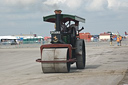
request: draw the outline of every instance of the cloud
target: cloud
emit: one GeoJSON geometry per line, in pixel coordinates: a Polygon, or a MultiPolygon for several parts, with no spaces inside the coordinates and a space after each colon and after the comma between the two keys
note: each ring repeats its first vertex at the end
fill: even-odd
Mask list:
{"type": "Polygon", "coordinates": [[[44,4],[49,6],[50,4],[52,6],[57,5],[58,7],[58,9],[65,8],[72,9],[72,10],[76,9],[80,7],[82,2],[84,1],[82,0],[77,1],[79,0],[46,0],[44,3],[44,4]],[[51,2],[52,2],[52,3],[51,4],[51,2]]]}
{"type": "Polygon", "coordinates": [[[82,3],[83,2],[85,1],[81,0],[77,1],[79,0],[66,0],[66,3],[65,3],[68,7],[72,9],[76,9],[80,7],[82,3]]]}
{"type": "Polygon", "coordinates": [[[97,0],[99,1],[95,0],[90,0],[92,1],[88,0],[87,0],[88,2],[85,7],[86,10],[89,11],[99,11],[104,10],[107,2],[106,0],[97,0]]]}
{"type": "Polygon", "coordinates": [[[1,7],[0,8],[0,12],[3,13],[18,13],[25,12],[23,13],[30,12],[31,10],[35,11],[35,10],[38,6],[37,7],[38,1],[39,1],[41,0],[36,1],[38,0],[1,0],[2,3],[0,3],[1,7]]]}
{"type": "Polygon", "coordinates": [[[52,5],[61,3],[65,3],[66,0],[47,0],[43,3],[47,5],[52,5]],[[51,2],[52,2],[52,3],[51,4],[51,2]]]}
{"type": "Polygon", "coordinates": [[[84,11],[103,11],[108,9],[113,10],[119,10],[123,8],[127,9],[128,7],[128,1],[126,0],[78,0],[80,1],[76,0],[0,0],[0,5],[3,5],[4,7],[5,8],[0,8],[0,10],[7,12],[20,10],[25,12],[26,11],[41,11],[45,12],[46,11],[50,11],[54,9],[66,9],[70,11],[74,11],[75,9],[75,11],[79,9],[82,9],[84,11]]]}
{"type": "MultiPolygon", "coordinates": [[[[126,0],[86,0],[85,9],[88,11],[99,11],[110,10],[108,9],[115,11],[119,11],[123,9],[121,8],[125,9],[128,9],[128,1],[126,0]]],[[[82,3],[83,3],[83,2],[82,1],[82,3]]]]}
{"type": "Polygon", "coordinates": [[[122,8],[128,9],[128,1],[124,0],[108,0],[108,8],[114,10],[120,10],[122,8]]]}
{"type": "Polygon", "coordinates": [[[5,13],[29,13],[32,12],[30,13],[37,12],[43,13],[51,11],[54,9],[60,8],[58,6],[59,3],[63,3],[65,1],[63,0],[64,1],[60,0],[3,0],[1,1],[0,2],[3,2],[1,3],[0,4],[0,5],[4,5],[1,7],[0,8],[0,12],[5,13]]]}
{"type": "Polygon", "coordinates": [[[4,0],[5,4],[10,5],[20,5],[18,4],[28,5],[33,4],[37,2],[37,0],[4,0]]]}

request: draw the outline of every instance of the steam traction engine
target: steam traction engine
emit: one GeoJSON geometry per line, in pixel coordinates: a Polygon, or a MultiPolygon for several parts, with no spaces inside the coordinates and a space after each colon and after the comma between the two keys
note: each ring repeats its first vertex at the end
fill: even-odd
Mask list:
{"type": "Polygon", "coordinates": [[[79,32],[84,29],[83,26],[80,30],[79,27],[79,22],[85,22],[85,19],[81,18],[77,16],[65,14],[61,14],[61,10],[55,10],[55,15],[51,15],[44,17],[43,18],[44,21],[48,22],[55,23],[55,31],[52,31],[50,32],[51,36],[51,44],[42,45],[40,48],[41,52],[41,59],[37,59],[36,61],[41,63],[42,69],[44,73],[53,72],[69,72],[71,64],[75,63],[76,61],[76,65],[78,69],[83,69],[85,68],[86,56],[85,47],[85,43],[83,39],[79,39],[79,32]]]}

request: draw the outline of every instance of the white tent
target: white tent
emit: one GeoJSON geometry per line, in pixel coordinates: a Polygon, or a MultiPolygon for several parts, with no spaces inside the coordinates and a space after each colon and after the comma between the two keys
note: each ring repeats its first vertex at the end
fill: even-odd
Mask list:
{"type": "Polygon", "coordinates": [[[0,36],[0,39],[18,39],[16,37],[12,36],[0,36]]]}

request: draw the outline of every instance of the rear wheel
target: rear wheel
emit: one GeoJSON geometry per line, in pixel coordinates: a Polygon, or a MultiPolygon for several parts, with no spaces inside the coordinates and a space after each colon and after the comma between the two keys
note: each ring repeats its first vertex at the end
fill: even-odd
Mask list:
{"type": "Polygon", "coordinates": [[[76,54],[77,52],[76,56],[77,54],[76,58],[77,60],[76,65],[78,69],[84,69],[85,68],[86,58],[85,45],[84,40],[81,40],[77,42],[77,50],[76,54]]]}
{"type": "MultiPolygon", "coordinates": [[[[70,72],[70,68],[71,64],[70,62],[67,62],[67,71],[70,72]]],[[[67,60],[69,60],[69,51],[67,51],[67,60]]]]}

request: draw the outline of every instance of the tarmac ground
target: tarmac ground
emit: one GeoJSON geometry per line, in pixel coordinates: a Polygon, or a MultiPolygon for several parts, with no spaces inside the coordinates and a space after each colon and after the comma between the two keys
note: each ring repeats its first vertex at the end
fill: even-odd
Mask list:
{"type": "Polygon", "coordinates": [[[76,65],[74,63],[71,67],[71,69],[70,73],[43,73],[41,68],[41,64],[36,62],[35,60],[39,58],[40,58],[40,45],[30,45],[10,46],[1,46],[0,44],[0,85],[58,85],[71,85],[69,84],[76,85],[128,85],[128,43],[127,41],[123,41],[122,44],[122,46],[117,46],[115,41],[111,47],[109,44],[109,42],[87,42],[86,45],[86,65],[85,69],[76,69],[76,65]]]}

